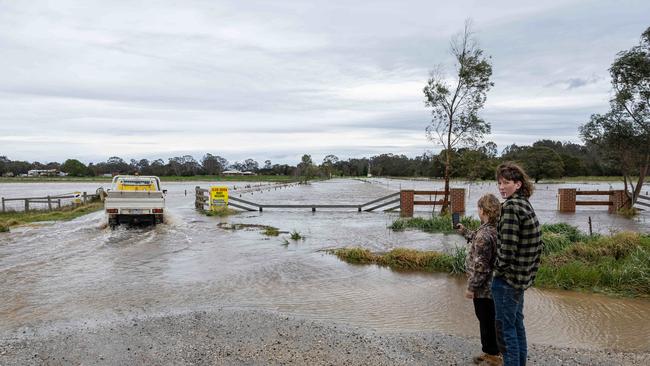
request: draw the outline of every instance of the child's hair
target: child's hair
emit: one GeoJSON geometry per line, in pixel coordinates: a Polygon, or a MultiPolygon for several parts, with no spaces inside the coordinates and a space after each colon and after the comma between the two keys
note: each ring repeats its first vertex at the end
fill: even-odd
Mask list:
{"type": "Polygon", "coordinates": [[[500,178],[516,182],[518,181],[522,183],[521,187],[516,191],[520,194],[527,198],[531,197],[534,190],[533,184],[528,176],[525,172],[520,166],[513,162],[509,161],[501,164],[497,167],[496,176],[497,182],[500,178]]]}
{"type": "Polygon", "coordinates": [[[498,221],[500,215],[500,211],[501,205],[497,197],[492,194],[484,194],[478,201],[478,206],[482,209],[484,214],[488,217],[488,222],[495,225],[498,221]]]}

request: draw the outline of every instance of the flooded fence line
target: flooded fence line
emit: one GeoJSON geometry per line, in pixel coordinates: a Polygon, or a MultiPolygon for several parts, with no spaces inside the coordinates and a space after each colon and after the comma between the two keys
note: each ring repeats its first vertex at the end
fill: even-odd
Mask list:
{"type": "MultiPolygon", "coordinates": [[[[444,204],[444,191],[425,191],[403,190],[360,204],[262,204],[253,202],[237,197],[229,197],[226,205],[247,211],[257,211],[262,212],[266,209],[273,208],[285,208],[294,209],[307,208],[314,212],[318,209],[329,209],[333,208],[354,209],[358,212],[371,212],[381,209],[386,212],[390,211],[399,210],[402,217],[413,217],[414,205],[429,205],[444,204]],[[414,200],[415,196],[420,195],[435,195],[437,199],[438,194],[443,195],[443,199],[437,200],[414,200]]],[[[450,200],[451,212],[465,213],[465,188],[459,188],[457,189],[450,189],[450,200]]],[[[196,185],[195,190],[195,208],[202,209],[209,205],[209,190],[196,185]]]]}
{"type": "MultiPolygon", "coordinates": [[[[273,208],[309,208],[314,213],[317,209],[332,208],[354,209],[359,212],[363,211],[370,212],[387,206],[394,205],[385,209],[384,211],[388,211],[398,209],[400,205],[395,205],[400,202],[400,198],[394,198],[399,196],[399,191],[380,198],[361,204],[261,204],[253,202],[236,197],[229,196],[227,205],[247,211],[257,211],[262,212],[266,209],[273,208]]],[[[196,197],[195,204],[196,209],[205,209],[209,204],[209,199],[205,194],[209,194],[209,190],[198,186],[194,188],[196,197]]]]}
{"type": "MultiPolygon", "coordinates": [[[[47,211],[53,211],[55,204],[57,209],[62,208],[62,200],[73,200],[72,204],[87,204],[90,200],[101,197],[99,193],[93,194],[87,194],[87,192],[79,192],[79,193],[59,195],[50,195],[38,197],[7,198],[3,197],[1,199],[1,212],[4,213],[8,211],[7,202],[23,201],[24,212],[30,211],[30,204],[47,204],[47,211]]],[[[64,201],[63,205],[65,205],[64,201]]]]}
{"type": "Polygon", "coordinates": [[[433,206],[434,210],[436,205],[444,205],[446,193],[449,194],[449,200],[450,212],[464,214],[465,212],[465,188],[452,188],[447,192],[444,190],[431,191],[419,190],[400,190],[400,217],[413,217],[414,206],[419,205],[428,205],[433,206]],[[434,196],[434,200],[415,200],[415,196],[424,196],[422,195],[434,196]],[[440,199],[436,199],[439,194],[442,198],[440,199]]]}
{"type": "Polygon", "coordinates": [[[558,210],[561,212],[576,212],[576,206],[608,206],[608,213],[615,213],[622,208],[629,207],[630,201],[624,190],[586,191],[581,191],[574,188],[560,188],[558,191],[558,210]],[[608,196],[608,200],[578,200],[576,196],[608,196]]]}

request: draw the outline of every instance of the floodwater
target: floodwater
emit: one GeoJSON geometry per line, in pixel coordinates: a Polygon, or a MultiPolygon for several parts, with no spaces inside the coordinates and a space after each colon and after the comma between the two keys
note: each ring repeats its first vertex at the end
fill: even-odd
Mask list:
{"type": "MultiPolygon", "coordinates": [[[[379,252],[401,247],[435,250],[448,250],[465,243],[459,236],[422,233],[418,231],[392,232],[386,227],[398,217],[397,213],[370,212],[359,213],[354,210],[266,210],[262,213],[248,212],[226,218],[208,217],[198,214],[193,207],[194,185],[210,186],[204,183],[167,183],[167,223],[156,227],[112,230],[106,228],[106,216],[98,212],[67,222],[45,223],[15,228],[9,233],[0,234],[0,338],[24,332],[30,334],[44,329],[144,316],[223,307],[239,307],[282,311],[309,318],[392,331],[432,330],[466,336],[479,336],[471,302],[463,298],[464,280],[443,274],[397,272],[383,267],[350,265],[325,252],[332,248],[360,246],[379,252]],[[272,225],[285,232],[276,237],[265,237],[259,229],[228,230],[217,227],[220,222],[272,225]],[[296,230],[306,238],[299,241],[290,240],[288,233],[296,230]]],[[[526,295],[525,313],[530,342],[567,347],[650,352],[650,300],[617,298],[573,292],[530,289],[526,295]]],[[[441,182],[374,179],[366,180],[334,180],[279,189],[267,184],[266,190],[242,194],[242,198],[261,203],[363,203],[396,191],[401,188],[439,189],[441,182]]],[[[633,220],[607,215],[606,208],[587,207],[572,215],[555,213],[557,188],[576,185],[539,185],[532,201],[542,222],[568,222],[586,228],[587,217],[591,216],[596,230],[603,232],[622,229],[649,232],[648,214],[644,213],[633,220]]],[[[101,183],[49,183],[45,184],[0,184],[0,196],[9,197],[62,193],[87,190],[92,193],[101,183]]],[[[495,184],[470,185],[467,202],[474,203],[483,192],[497,193],[495,184]]],[[[609,189],[609,183],[582,187],[586,189],[609,189]]],[[[468,204],[468,214],[476,215],[474,205],[468,204]]],[[[426,215],[432,208],[424,208],[417,214],[426,215]]],[[[227,183],[241,187],[246,183],[227,183]]]]}

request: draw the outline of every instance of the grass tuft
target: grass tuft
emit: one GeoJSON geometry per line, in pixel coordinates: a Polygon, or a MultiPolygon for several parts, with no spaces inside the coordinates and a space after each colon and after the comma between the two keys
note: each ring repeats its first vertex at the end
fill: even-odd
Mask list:
{"type": "Polygon", "coordinates": [[[340,259],[346,262],[356,264],[366,264],[375,263],[375,255],[370,252],[370,250],[362,248],[343,248],[332,251],[340,259]]]}
{"type": "Polygon", "coordinates": [[[278,236],[279,234],[279,229],[271,226],[266,226],[263,232],[264,235],[269,236],[278,236]]]}
{"type": "Polygon", "coordinates": [[[290,236],[291,239],[295,241],[305,238],[297,231],[295,230],[294,229],[290,236]]]}
{"type": "MultiPolygon", "coordinates": [[[[415,228],[426,232],[435,233],[442,233],[447,234],[456,233],[452,226],[452,220],[451,215],[439,215],[430,217],[429,219],[418,217],[407,219],[398,219],[388,227],[394,231],[402,231],[408,228],[415,228]]],[[[471,230],[477,229],[480,225],[480,221],[475,219],[470,216],[465,216],[461,218],[461,223],[467,228],[471,230]]]]}
{"type": "Polygon", "coordinates": [[[213,210],[202,210],[202,211],[206,216],[213,217],[213,216],[220,217],[225,217],[233,215],[240,213],[241,212],[230,208],[226,206],[221,206],[219,207],[218,207],[213,210]]]}

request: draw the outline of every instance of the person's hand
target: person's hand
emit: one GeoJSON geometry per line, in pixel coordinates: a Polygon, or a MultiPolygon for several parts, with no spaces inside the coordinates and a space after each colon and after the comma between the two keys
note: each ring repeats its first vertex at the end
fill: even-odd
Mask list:
{"type": "Polygon", "coordinates": [[[473,299],[474,297],[474,292],[469,290],[466,290],[465,293],[465,298],[469,299],[473,299]]]}
{"type": "Polygon", "coordinates": [[[463,224],[459,223],[458,223],[455,228],[459,233],[462,233],[463,232],[465,228],[463,224]]]}

